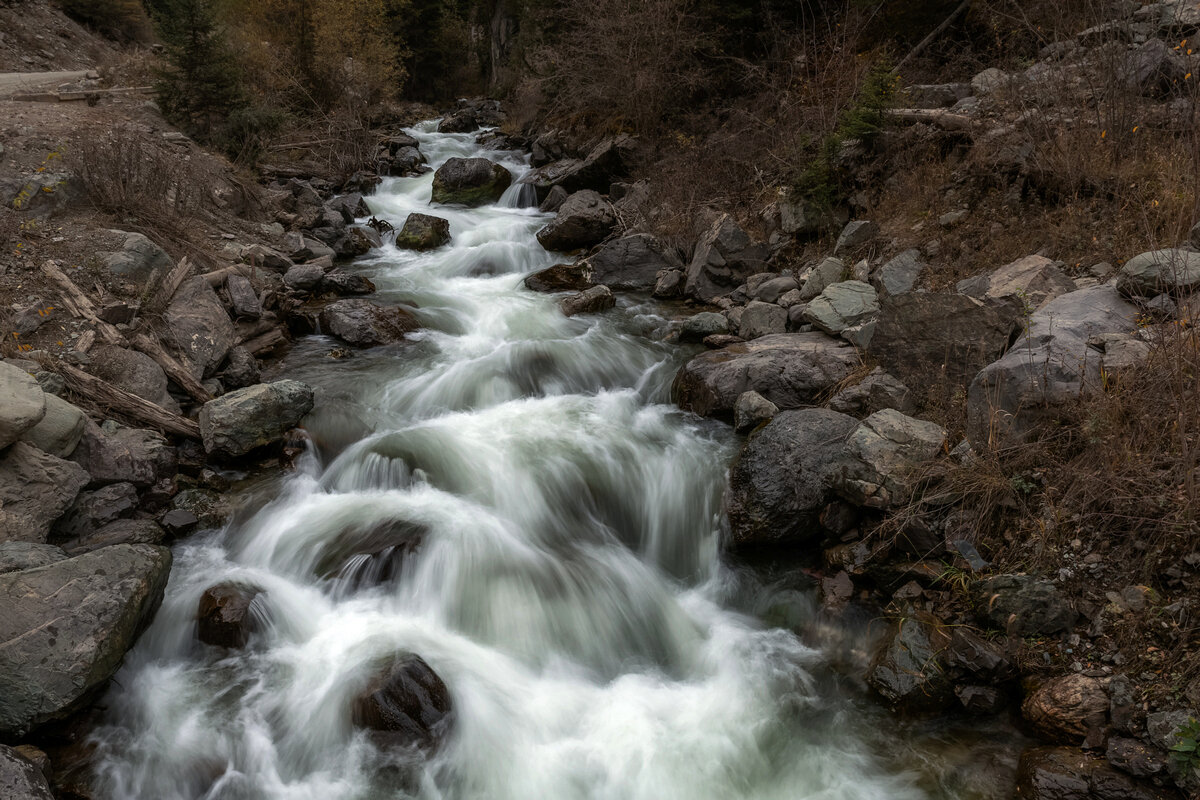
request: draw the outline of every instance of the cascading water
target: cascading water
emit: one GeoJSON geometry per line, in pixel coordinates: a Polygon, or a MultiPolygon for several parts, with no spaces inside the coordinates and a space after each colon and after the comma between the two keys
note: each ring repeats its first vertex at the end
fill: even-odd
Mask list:
{"type": "MultiPolygon", "coordinates": [[[[225,528],[180,544],[164,607],[125,664],[107,700],[108,723],[98,732],[101,796],[124,800],[420,797],[500,800],[800,798],[901,800],[926,796],[913,773],[880,756],[878,716],[837,692],[821,651],[728,608],[730,576],[718,563],[716,542],[724,475],[735,441],[726,427],[697,420],[666,404],[669,381],[684,354],[652,336],[666,324],[652,306],[628,300],[604,315],[565,319],[552,298],[524,290],[522,275],[555,262],[533,236],[548,217],[524,207],[517,186],[497,205],[473,210],[428,206],[432,177],[387,180],[370,200],[372,211],[398,225],[414,210],[449,218],[453,243],[427,254],[384,248],[357,264],[380,288],[376,300],[414,305],[425,328],[409,342],[337,360],[324,357],[334,343],[320,335],[298,342],[282,371],[319,387],[319,406],[309,422],[316,445],[259,509],[225,528]],[[452,733],[442,747],[398,772],[395,757],[351,725],[349,705],[383,657],[416,652],[446,681],[455,709],[452,733]],[[245,650],[225,651],[196,642],[194,614],[203,589],[224,580],[257,586],[258,630],[245,650]]],[[[499,157],[517,175],[529,168],[517,154],[482,153],[471,135],[437,134],[430,123],[413,131],[433,167],[453,156],[499,157]]]]}

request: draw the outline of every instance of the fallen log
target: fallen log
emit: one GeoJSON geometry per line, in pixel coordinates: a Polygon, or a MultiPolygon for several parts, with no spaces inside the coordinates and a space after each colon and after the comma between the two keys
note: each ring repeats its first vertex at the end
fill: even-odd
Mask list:
{"type": "Polygon", "coordinates": [[[147,355],[159,365],[170,379],[182,388],[193,398],[199,402],[204,403],[213,399],[213,395],[198,381],[184,365],[170,355],[158,340],[140,332],[130,341],[134,348],[147,355]]]}
{"type": "Polygon", "coordinates": [[[976,120],[964,115],[956,114],[940,109],[887,109],[884,113],[889,117],[898,122],[910,124],[916,124],[920,123],[932,125],[949,131],[964,132],[970,132],[980,127],[980,123],[976,120]]]}
{"type": "Polygon", "coordinates": [[[73,349],[78,352],[87,353],[94,344],[96,338],[96,334],[94,330],[88,330],[83,333],[74,345],[73,349]]]}
{"type": "Polygon", "coordinates": [[[98,336],[105,342],[122,346],[128,345],[125,338],[114,326],[100,319],[94,306],[91,301],[66,274],[62,272],[54,262],[48,261],[42,263],[42,271],[59,286],[63,293],[64,302],[72,312],[86,319],[95,326],[98,336]]]}
{"type": "Polygon", "coordinates": [[[236,344],[241,345],[266,333],[273,329],[279,328],[281,324],[276,316],[272,314],[265,314],[262,318],[255,321],[236,324],[236,344]]]}
{"type": "Polygon", "coordinates": [[[257,355],[261,353],[270,351],[287,343],[288,339],[279,328],[274,328],[261,335],[247,341],[242,345],[253,355],[257,355]]]}
{"type": "Polygon", "coordinates": [[[200,429],[196,422],[170,412],[151,402],[70,365],[59,363],[53,367],[59,372],[70,390],[103,408],[117,412],[122,415],[161,432],[193,439],[200,439],[200,429]]]}
{"type": "Polygon", "coordinates": [[[166,276],[158,286],[152,297],[146,302],[144,310],[149,313],[157,314],[165,310],[179,287],[192,272],[192,264],[185,255],[166,276]]]}

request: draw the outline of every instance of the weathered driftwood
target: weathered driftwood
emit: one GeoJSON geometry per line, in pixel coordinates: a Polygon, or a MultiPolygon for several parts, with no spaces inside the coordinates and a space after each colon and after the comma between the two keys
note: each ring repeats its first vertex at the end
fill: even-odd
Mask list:
{"type": "Polygon", "coordinates": [[[236,324],[236,344],[241,345],[266,333],[273,329],[277,329],[280,324],[278,319],[275,315],[268,312],[259,320],[240,323],[236,324]]]}
{"type": "Polygon", "coordinates": [[[885,114],[898,122],[910,124],[922,123],[932,125],[949,131],[966,132],[972,131],[979,127],[979,122],[967,116],[953,113],[940,109],[887,109],[885,114]]]}
{"type": "Polygon", "coordinates": [[[48,260],[42,264],[42,271],[58,285],[62,292],[64,303],[73,314],[83,317],[94,325],[98,336],[105,342],[122,346],[127,344],[124,336],[112,325],[100,319],[94,306],[91,301],[66,274],[62,272],[54,262],[48,260]]]}
{"type": "Polygon", "coordinates": [[[160,313],[165,310],[182,283],[190,276],[193,268],[189,259],[185,255],[163,279],[144,307],[144,311],[155,314],[160,313]]]}
{"type": "Polygon", "coordinates": [[[253,269],[252,265],[242,264],[235,264],[211,272],[205,273],[202,276],[214,289],[220,287],[230,275],[242,275],[248,277],[247,272],[253,269]]]}
{"type": "Polygon", "coordinates": [[[162,368],[166,375],[188,393],[193,398],[202,403],[207,402],[214,398],[191,373],[185,366],[169,354],[160,342],[155,338],[139,332],[131,341],[133,347],[150,357],[162,368]]]}
{"type": "Polygon", "coordinates": [[[94,330],[89,330],[84,332],[76,342],[73,348],[75,351],[85,353],[89,351],[94,344],[96,339],[96,334],[94,330]]]}
{"type": "Polygon", "coordinates": [[[172,413],[149,401],[67,364],[55,364],[55,369],[61,374],[70,390],[101,407],[117,412],[126,417],[165,433],[200,440],[200,430],[196,422],[172,413]]]}
{"type": "Polygon", "coordinates": [[[251,354],[257,355],[261,353],[270,351],[287,343],[287,338],[282,331],[278,327],[274,327],[261,335],[247,341],[242,344],[251,354]]]}

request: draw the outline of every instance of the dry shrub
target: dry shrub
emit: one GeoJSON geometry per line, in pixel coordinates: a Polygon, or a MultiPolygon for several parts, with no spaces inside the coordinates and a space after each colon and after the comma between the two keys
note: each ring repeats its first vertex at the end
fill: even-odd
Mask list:
{"type": "Polygon", "coordinates": [[[291,128],[279,135],[282,140],[269,148],[273,158],[282,155],[289,161],[302,162],[311,167],[315,174],[321,174],[336,183],[342,183],[354,173],[372,165],[378,142],[378,133],[371,125],[369,119],[348,109],[341,109],[331,113],[310,115],[304,124],[291,128]]]}
{"type": "Polygon", "coordinates": [[[193,244],[197,223],[214,219],[220,193],[242,205],[253,204],[253,198],[240,195],[254,193],[249,186],[231,186],[220,172],[205,159],[184,157],[172,146],[133,126],[117,126],[107,134],[83,139],[77,149],[67,155],[68,163],[81,180],[91,202],[99,209],[117,218],[123,226],[141,232],[171,251],[200,254],[193,244]]]}
{"type": "Polygon", "coordinates": [[[106,55],[96,67],[103,81],[109,86],[118,87],[151,86],[155,83],[163,66],[162,59],[151,50],[139,48],[127,48],[106,55]]]}

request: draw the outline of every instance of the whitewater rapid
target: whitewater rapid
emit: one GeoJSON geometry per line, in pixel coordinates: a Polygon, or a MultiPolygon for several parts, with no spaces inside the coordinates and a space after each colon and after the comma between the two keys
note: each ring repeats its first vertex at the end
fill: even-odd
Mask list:
{"type": "MultiPolygon", "coordinates": [[[[559,261],[534,239],[549,217],[525,206],[516,186],[498,204],[474,210],[429,206],[432,176],[386,180],[369,200],[372,211],[398,228],[413,210],[449,218],[452,243],[426,254],[383,247],[353,265],[380,288],[374,300],[411,306],[424,327],[407,342],[333,360],[326,355],[338,343],[319,334],[298,342],[280,372],[318,387],[318,405],[308,422],[315,444],[293,473],[243,491],[246,508],[224,528],[181,541],[163,607],[127,660],[106,699],[107,721],[97,733],[101,795],[116,800],[424,798],[509,800],[697,800],[739,798],[898,800],[925,798],[914,771],[880,755],[879,717],[836,688],[822,651],[731,606],[735,576],[718,559],[721,496],[735,440],[728,427],[686,415],[668,403],[669,382],[686,353],[662,339],[669,322],[648,298],[626,298],[606,314],[563,318],[554,298],[525,290],[522,277],[559,261]],[[446,681],[455,709],[453,732],[442,748],[425,757],[381,751],[350,723],[350,702],[382,658],[398,652],[418,653],[446,681]],[[259,630],[243,651],[224,651],[196,641],[194,615],[203,590],[226,580],[260,587],[259,630]],[[391,572],[364,554],[371,538],[393,530],[423,530],[422,545],[391,572]]],[[[412,130],[433,168],[454,155],[497,158],[518,177],[530,168],[523,154],[485,151],[470,134],[439,134],[432,122],[412,130]]]]}

